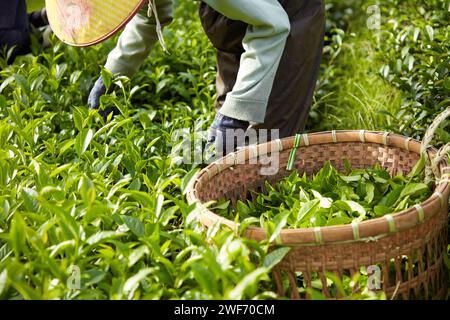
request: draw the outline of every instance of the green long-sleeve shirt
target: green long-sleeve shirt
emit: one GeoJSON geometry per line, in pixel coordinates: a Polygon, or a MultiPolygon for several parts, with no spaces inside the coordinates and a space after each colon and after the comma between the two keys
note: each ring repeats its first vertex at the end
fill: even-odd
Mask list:
{"type": "MultiPolygon", "coordinates": [[[[249,25],[243,41],[244,53],[241,57],[240,66],[236,83],[232,91],[228,94],[220,112],[225,115],[234,118],[251,122],[260,123],[264,121],[268,101],[277,69],[281,58],[290,29],[289,17],[277,0],[202,0],[218,12],[231,19],[243,21],[249,25]]],[[[147,17],[147,8],[143,8],[130,22],[122,33],[114,50],[110,53],[105,67],[112,72],[131,76],[138,70],[158,39],[156,31],[156,21],[154,17],[147,17]]],[[[165,25],[171,22],[172,16],[172,0],[156,0],[156,6],[161,24],[165,25]]]]}

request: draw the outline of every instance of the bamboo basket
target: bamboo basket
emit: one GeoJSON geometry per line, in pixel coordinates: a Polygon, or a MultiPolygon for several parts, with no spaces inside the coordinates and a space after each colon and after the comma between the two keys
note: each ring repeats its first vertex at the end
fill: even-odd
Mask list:
{"type": "MultiPolygon", "coordinates": [[[[320,279],[322,294],[328,298],[342,298],[338,292],[330,292],[326,276],[330,272],[342,280],[343,275],[352,276],[360,272],[361,267],[377,266],[381,272],[381,288],[388,298],[405,299],[423,298],[428,299],[444,299],[448,290],[448,272],[444,264],[444,256],[447,250],[449,182],[450,170],[444,156],[445,152],[439,153],[428,145],[438,123],[430,128],[424,143],[403,136],[381,132],[357,131],[337,131],[314,133],[269,142],[237,151],[213,163],[199,172],[187,196],[188,202],[202,204],[222,198],[229,199],[234,203],[239,199],[248,199],[251,190],[264,191],[264,181],[274,183],[291,173],[287,168],[291,156],[293,169],[310,175],[318,171],[328,160],[339,170],[344,170],[344,159],[348,160],[354,169],[371,167],[378,163],[392,174],[408,173],[419,159],[422,152],[428,155],[429,166],[427,170],[429,175],[432,161],[435,180],[434,194],[423,203],[407,210],[375,219],[349,225],[299,229],[285,229],[280,234],[277,245],[291,246],[291,250],[272,272],[279,295],[297,299],[311,298],[304,288],[312,288],[312,278],[320,279]],[[261,175],[261,169],[265,167],[263,158],[278,152],[280,170],[274,175],[261,175]]],[[[207,228],[217,223],[225,225],[237,231],[239,224],[219,216],[201,205],[201,221],[207,228]]],[[[249,226],[244,232],[245,237],[259,241],[267,239],[265,229],[249,226]]]]}

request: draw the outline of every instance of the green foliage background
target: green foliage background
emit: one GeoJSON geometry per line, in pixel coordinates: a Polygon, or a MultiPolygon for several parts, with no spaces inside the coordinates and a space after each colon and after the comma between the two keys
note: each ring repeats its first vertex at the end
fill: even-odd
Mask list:
{"type": "MultiPolygon", "coordinates": [[[[94,47],[83,49],[68,47],[53,38],[51,47],[43,50],[36,46],[32,55],[18,58],[12,66],[7,66],[4,58],[0,62],[0,299],[212,299],[275,298],[273,282],[269,279],[270,270],[287,252],[282,248],[268,255],[268,245],[243,239],[228,231],[215,228],[206,231],[197,224],[198,207],[186,205],[183,194],[197,168],[187,165],[179,165],[172,153],[171,135],[177,129],[194,127],[206,129],[213,117],[215,53],[203,33],[196,14],[196,2],[177,1],[176,19],[164,33],[171,55],[165,55],[159,47],[153,52],[140,72],[131,81],[121,78],[114,80],[119,89],[102,98],[103,105],[115,104],[122,114],[106,124],[96,112],[86,109],[87,95],[114,43],[114,39],[94,47]],[[80,284],[73,280],[78,271],[81,277],[80,284]]],[[[327,36],[321,73],[308,127],[310,131],[347,128],[387,130],[420,138],[433,117],[448,105],[450,92],[449,26],[450,2],[439,0],[402,1],[398,0],[379,0],[382,17],[381,31],[368,30],[366,25],[368,1],[327,1],[327,36]]],[[[436,142],[437,146],[449,140],[448,127],[443,127],[436,142]]],[[[40,6],[37,1],[28,1],[30,10],[40,6]]],[[[352,298],[375,298],[372,293],[352,298]]]]}

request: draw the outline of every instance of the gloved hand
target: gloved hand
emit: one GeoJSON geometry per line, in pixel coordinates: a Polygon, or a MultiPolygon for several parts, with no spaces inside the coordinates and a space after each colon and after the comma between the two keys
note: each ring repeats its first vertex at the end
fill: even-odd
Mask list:
{"type": "Polygon", "coordinates": [[[249,126],[249,122],[228,117],[219,113],[217,113],[213,122],[210,128],[208,139],[206,147],[208,151],[208,156],[214,159],[224,156],[229,153],[236,151],[237,148],[245,145],[245,132],[249,126]],[[215,153],[210,151],[215,147],[215,153]]]}
{"type": "MultiPolygon", "coordinates": [[[[99,109],[100,105],[100,97],[106,93],[106,88],[102,77],[100,76],[96,81],[91,91],[90,92],[88,99],[88,105],[90,109],[99,109]]],[[[115,115],[119,114],[119,110],[115,107],[109,107],[103,110],[98,110],[99,114],[106,120],[109,114],[112,113],[115,115]]]]}

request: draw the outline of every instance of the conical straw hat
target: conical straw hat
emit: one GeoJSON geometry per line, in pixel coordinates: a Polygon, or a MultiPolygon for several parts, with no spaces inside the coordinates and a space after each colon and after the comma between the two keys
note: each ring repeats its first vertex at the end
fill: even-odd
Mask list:
{"type": "Polygon", "coordinates": [[[121,29],[139,10],[147,0],[46,0],[47,15],[52,29],[58,38],[67,44],[75,46],[88,46],[96,44],[105,40],[113,35],[121,29]]]}

